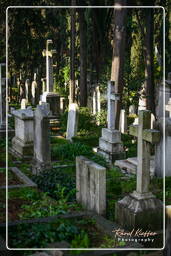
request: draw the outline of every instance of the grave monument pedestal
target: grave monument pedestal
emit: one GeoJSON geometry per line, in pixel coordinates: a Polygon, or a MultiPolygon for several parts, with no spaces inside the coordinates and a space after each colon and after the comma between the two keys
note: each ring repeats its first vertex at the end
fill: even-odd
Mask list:
{"type": "Polygon", "coordinates": [[[162,218],[163,210],[163,206],[162,202],[158,199],[149,191],[150,177],[150,143],[157,143],[160,138],[160,132],[151,128],[151,112],[146,110],[140,110],[139,113],[139,125],[130,126],[130,134],[138,137],[138,157],[137,178],[136,191],[135,191],[116,203],[115,213],[117,222],[121,225],[127,229],[133,229],[158,230],[162,229],[162,225],[163,217],[162,218]]]}
{"type": "Polygon", "coordinates": [[[121,133],[120,131],[115,129],[115,118],[116,112],[115,114],[117,100],[119,100],[119,94],[115,92],[115,88],[114,83],[115,82],[111,81],[108,84],[108,90],[107,94],[108,104],[108,117],[107,115],[108,123],[108,127],[102,129],[102,136],[99,140],[99,144],[98,153],[105,157],[110,164],[111,162],[111,164],[116,160],[125,158],[125,153],[123,147],[123,145],[121,139],[121,133]]]}
{"type": "Polygon", "coordinates": [[[109,162],[113,162],[116,160],[125,158],[125,153],[123,149],[123,145],[121,141],[121,135],[120,131],[114,129],[102,128],[102,136],[99,140],[99,145],[98,152],[106,158],[109,162]]]}
{"type": "Polygon", "coordinates": [[[21,158],[31,158],[33,155],[33,112],[31,108],[30,106],[29,108],[25,109],[12,111],[15,118],[15,136],[12,140],[12,145],[11,152],[21,158]]]}

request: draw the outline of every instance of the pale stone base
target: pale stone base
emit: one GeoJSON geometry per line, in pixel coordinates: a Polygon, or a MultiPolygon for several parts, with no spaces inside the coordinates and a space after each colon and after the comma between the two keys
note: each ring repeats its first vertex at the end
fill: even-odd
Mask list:
{"type": "Polygon", "coordinates": [[[51,162],[41,162],[37,160],[34,159],[32,165],[32,172],[34,175],[38,175],[43,171],[47,169],[50,169],[52,167],[51,162]]]}
{"type": "Polygon", "coordinates": [[[126,156],[125,152],[115,152],[111,153],[111,152],[104,151],[100,148],[97,148],[97,153],[98,153],[104,157],[105,157],[108,162],[112,164],[113,162],[114,164],[115,160],[117,160],[124,159],[126,156]]]}
{"type": "Polygon", "coordinates": [[[162,202],[153,195],[154,194],[149,193],[146,195],[139,197],[137,193],[135,191],[134,193],[124,197],[124,198],[116,203],[115,208],[115,215],[117,223],[119,224],[126,229],[131,230],[134,228],[137,229],[143,229],[144,231],[149,230],[160,230],[162,229],[163,221],[163,206],[162,202]]]}
{"type": "Polygon", "coordinates": [[[103,137],[99,138],[99,142],[98,153],[106,158],[107,161],[111,164],[115,162],[115,160],[124,159],[126,156],[124,151],[123,146],[121,139],[121,135],[120,131],[112,129],[104,128],[102,130],[102,136],[103,137]]]}
{"type": "Polygon", "coordinates": [[[10,149],[11,153],[20,158],[27,158],[29,159],[33,157],[33,143],[31,142],[29,143],[25,143],[17,137],[14,137],[12,140],[12,148],[10,149]]]}

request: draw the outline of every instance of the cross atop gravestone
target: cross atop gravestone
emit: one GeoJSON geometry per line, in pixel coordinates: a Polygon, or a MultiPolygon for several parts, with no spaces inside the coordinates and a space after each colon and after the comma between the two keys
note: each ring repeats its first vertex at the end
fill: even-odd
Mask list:
{"type": "Polygon", "coordinates": [[[49,40],[49,38],[46,42],[46,49],[44,49],[42,53],[44,57],[45,55],[46,57],[46,86],[47,92],[53,92],[53,54],[57,51],[52,49],[52,44],[53,44],[52,40],[49,40]]]}
{"type": "Polygon", "coordinates": [[[149,192],[150,174],[150,144],[153,144],[159,142],[160,138],[160,133],[158,130],[150,129],[151,125],[151,112],[147,110],[140,110],[139,113],[139,125],[132,125],[129,130],[131,135],[138,137],[138,157],[137,178],[137,184],[136,191],[134,191],[133,196],[139,199],[149,198],[153,197],[152,193],[149,192]]]}
{"type": "Polygon", "coordinates": [[[169,100],[165,108],[167,112],[168,111],[169,112],[169,116],[171,119],[171,98],[169,98],[169,100]]]}
{"type": "Polygon", "coordinates": [[[117,102],[119,99],[120,98],[118,93],[115,93],[115,86],[114,81],[109,81],[108,84],[107,96],[108,108],[108,114],[107,118],[108,122],[108,129],[115,129],[116,110],[117,102]]]}

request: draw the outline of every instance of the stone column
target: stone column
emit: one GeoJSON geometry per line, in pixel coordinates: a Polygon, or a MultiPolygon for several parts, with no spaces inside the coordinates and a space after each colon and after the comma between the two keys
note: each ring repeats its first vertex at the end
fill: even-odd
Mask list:
{"type": "Polygon", "coordinates": [[[50,139],[49,119],[49,118],[51,114],[49,106],[49,104],[45,103],[41,104],[43,105],[37,105],[37,107],[34,113],[34,157],[32,169],[33,174],[38,174],[42,171],[51,167],[51,158],[50,139]]]}

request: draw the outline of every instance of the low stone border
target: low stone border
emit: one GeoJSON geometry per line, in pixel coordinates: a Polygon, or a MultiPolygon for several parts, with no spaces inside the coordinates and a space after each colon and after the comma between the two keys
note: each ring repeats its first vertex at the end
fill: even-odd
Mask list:
{"type": "MultiPolygon", "coordinates": [[[[79,212],[64,214],[42,218],[29,219],[25,220],[20,220],[8,223],[8,226],[15,226],[20,224],[24,224],[43,223],[47,223],[52,222],[60,218],[67,219],[79,218],[84,217],[90,217],[96,221],[96,225],[99,230],[108,235],[112,238],[114,238],[114,234],[112,231],[115,229],[122,228],[117,224],[115,223],[110,221],[99,215],[96,215],[94,212],[90,211],[82,211],[80,212],[79,212]]],[[[143,248],[143,245],[139,244],[141,243],[130,242],[126,242],[126,246],[119,248],[143,248]]],[[[5,223],[1,223],[0,226],[1,227],[5,227],[6,225],[5,223]]],[[[89,254],[87,254],[87,256],[92,255],[91,253],[89,254]]],[[[100,255],[104,255],[103,254],[100,254],[100,255]]],[[[105,255],[107,255],[108,254],[104,254],[105,255]]],[[[118,248],[120,247],[115,247],[118,248]]]]}
{"type": "MultiPolygon", "coordinates": [[[[31,187],[37,187],[37,184],[35,183],[22,172],[16,167],[10,167],[9,169],[21,180],[24,184],[13,185],[9,185],[8,188],[9,189],[16,188],[31,187]]],[[[0,186],[0,189],[4,189],[7,187],[5,186],[0,186]]]]}

